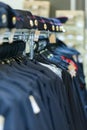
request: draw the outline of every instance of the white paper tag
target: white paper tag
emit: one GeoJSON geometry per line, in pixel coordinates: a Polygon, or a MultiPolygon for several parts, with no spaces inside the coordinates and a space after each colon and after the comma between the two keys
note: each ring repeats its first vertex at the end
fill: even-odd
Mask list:
{"type": "Polygon", "coordinates": [[[34,114],[36,114],[40,113],[40,108],[37,103],[35,99],[31,94],[29,97],[29,99],[31,103],[31,104],[34,114]]]}
{"type": "Polygon", "coordinates": [[[49,37],[49,42],[53,44],[57,43],[56,42],[56,36],[53,32],[49,37]]]}
{"type": "Polygon", "coordinates": [[[71,76],[71,77],[75,77],[76,76],[76,72],[75,68],[71,63],[68,67],[68,70],[71,76]]]}
{"type": "Polygon", "coordinates": [[[12,43],[13,41],[14,35],[16,31],[15,27],[14,29],[11,30],[9,38],[9,43],[12,43]]]}
{"type": "Polygon", "coordinates": [[[39,37],[40,33],[40,31],[36,30],[35,32],[34,41],[38,42],[39,37]]]}
{"type": "Polygon", "coordinates": [[[4,116],[0,115],[0,130],[4,130],[5,119],[4,116]]]}
{"type": "Polygon", "coordinates": [[[76,77],[76,71],[74,70],[73,70],[69,71],[69,72],[72,78],[75,77],[76,77]]]}
{"type": "Polygon", "coordinates": [[[26,42],[25,52],[28,53],[30,52],[29,43],[30,42],[26,42]]]}

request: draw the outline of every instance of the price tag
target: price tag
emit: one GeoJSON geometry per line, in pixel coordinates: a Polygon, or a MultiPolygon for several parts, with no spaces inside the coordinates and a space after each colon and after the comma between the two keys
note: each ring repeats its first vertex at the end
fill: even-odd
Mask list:
{"type": "Polygon", "coordinates": [[[30,52],[29,44],[29,40],[28,42],[26,42],[25,52],[28,53],[30,52]]]}
{"type": "Polygon", "coordinates": [[[76,76],[76,72],[75,68],[71,63],[68,67],[68,70],[71,76],[71,77],[75,77],[76,76]]]}
{"type": "Polygon", "coordinates": [[[49,42],[53,44],[57,43],[56,42],[56,35],[54,33],[50,35],[49,38],[49,42]]]}
{"type": "Polygon", "coordinates": [[[40,33],[40,31],[36,30],[35,32],[34,41],[38,42],[39,37],[40,33]]]}

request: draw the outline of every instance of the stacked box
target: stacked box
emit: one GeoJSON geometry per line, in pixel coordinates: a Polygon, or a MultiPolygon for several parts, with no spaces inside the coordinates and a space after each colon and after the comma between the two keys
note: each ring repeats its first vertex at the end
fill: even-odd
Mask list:
{"type": "Polygon", "coordinates": [[[60,39],[61,37],[63,41],[64,40],[65,43],[70,46],[74,47],[80,51],[80,48],[84,46],[84,11],[72,11],[68,10],[70,11],[62,10],[64,11],[58,11],[57,9],[56,13],[56,17],[61,16],[67,16],[69,19],[64,26],[66,31],[64,34],[63,34],[58,35],[60,39]]]}
{"type": "Polygon", "coordinates": [[[84,63],[84,71],[86,78],[86,85],[87,83],[87,75],[86,77],[87,73],[87,29],[85,29],[85,44],[83,57],[84,63]]]}
{"type": "Polygon", "coordinates": [[[50,9],[50,2],[48,1],[29,1],[25,0],[23,6],[23,8],[28,10],[32,12],[32,14],[45,17],[49,17],[50,9]]]}

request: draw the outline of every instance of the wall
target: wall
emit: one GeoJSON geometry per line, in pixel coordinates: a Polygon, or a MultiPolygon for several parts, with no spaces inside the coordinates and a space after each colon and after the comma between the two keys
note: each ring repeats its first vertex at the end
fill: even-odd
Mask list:
{"type": "MultiPolygon", "coordinates": [[[[51,10],[50,15],[51,17],[55,16],[55,10],[69,10],[70,8],[70,0],[47,0],[45,1],[50,1],[51,3],[51,10]]],[[[79,10],[84,10],[85,8],[85,0],[76,0],[76,9],[79,10]]],[[[39,0],[42,1],[44,0],[39,0]]]]}

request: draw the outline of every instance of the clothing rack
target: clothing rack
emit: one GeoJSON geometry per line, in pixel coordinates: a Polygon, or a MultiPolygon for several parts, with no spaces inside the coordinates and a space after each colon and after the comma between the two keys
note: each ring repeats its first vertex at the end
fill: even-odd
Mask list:
{"type": "Polygon", "coordinates": [[[38,16],[35,16],[30,13],[32,12],[20,10],[14,10],[10,7],[9,6],[4,4],[5,3],[1,3],[2,8],[7,12],[5,14],[1,9],[2,17],[1,15],[2,21],[0,32],[1,33],[0,38],[0,43],[1,45],[6,42],[12,43],[14,41],[19,40],[23,40],[24,42],[28,42],[30,38],[30,44],[28,44],[30,49],[30,59],[33,59],[34,52],[33,51],[34,41],[33,41],[36,37],[37,41],[40,35],[44,35],[46,37],[50,37],[48,36],[52,34],[53,32],[55,35],[55,37],[57,33],[65,32],[65,30],[61,22],[58,18],[46,18],[38,16]],[[11,16],[9,15],[7,17],[7,14],[10,14],[11,12],[12,14],[11,16]],[[12,24],[10,21],[9,21],[10,17],[11,17],[12,24]],[[36,34],[36,32],[39,32],[39,34],[36,34]],[[5,21],[5,26],[4,24],[5,21]],[[28,26],[25,26],[26,25],[28,26]]]}
{"type": "Polygon", "coordinates": [[[57,33],[64,33],[65,30],[62,24],[67,21],[65,17],[60,18],[47,18],[35,16],[29,11],[17,10],[12,9],[11,7],[5,4],[0,2],[0,62],[0,130],[60,130],[87,130],[87,93],[85,87],[85,82],[83,70],[82,63],[79,63],[78,56],[81,54],[73,48],[69,48],[66,44],[57,38],[57,33]]]}
{"type": "MultiPolygon", "coordinates": [[[[47,34],[48,36],[48,32],[50,33],[54,32],[57,33],[61,32],[65,32],[65,30],[61,22],[61,17],[59,18],[46,18],[38,16],[34,16],[31,12],[22,10],[15,10],[13,9],[9,6],[1,2],[0,4],[1,8],[2,8],[6,11],[1,10],[3,9],[0,10],[2,15],[1,16],[0,35],[1,33],[0,37],[0,41],[1,45],[4,41],[2,40],[4,39],[8,40],[8,38],[10,43],[11,43],[15,37],[16,34],[16,37],[21,37],[21,34],[24,34],[26,38],[26,36],[30,33],[32,33],[30,32],[35,33],[36,30],[39,30],[41,34],[47,34]],[[27,25],[26,27],[23,25],[27,25]],[[11,15],[11,16],[9,15],[10,13],[11,15]]],[[[63,19],[62,17],[62,22],[64,18],[65,20],[65,16],[63,19]]]]}

